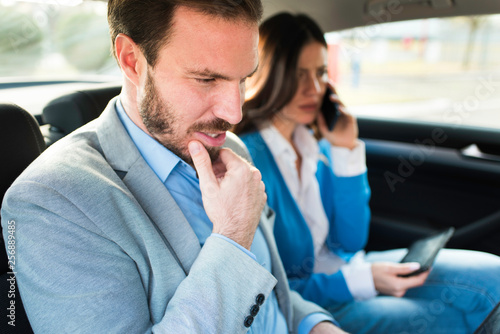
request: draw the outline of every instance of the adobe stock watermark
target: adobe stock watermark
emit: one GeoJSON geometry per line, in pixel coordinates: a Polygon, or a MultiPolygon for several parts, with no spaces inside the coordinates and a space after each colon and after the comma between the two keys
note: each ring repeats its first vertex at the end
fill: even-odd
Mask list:
{"type": "Polygon", "coordinates": [[[396,192],[396,185],[399,183],[404,183],[406,179],[413,175],[417,167],[423,165],[428,157],[434,153],[436,149],[436,144],[441,144],[445,142],[448,137],[443,129],[439,128],[436,128],[432,130],[430,137],[420,141],[418,139],[414,141],[417,147],[409,153],[408,158],[404,157],[401,155],[398,156],[399,164],[396,173],[389,171],[384,171],[384,178],[392,193],[396,192]]]}
{"type": "Polygon", "coordinates": [[[373,20],[368,22],[364,27],[353,29],[353,38],[352,43],[341,43],[340,48],[341,52],[349,59],[354,55],[358,55],[361,51],[363,49],[367,47],[371,39],[381,34],[383,28],[380,24],[392,22],[393,16],[403,13],[404,7],[400,0],[389,0],[386,5],[377,10],[370,9],[369,14],[373,20]]]}
{"type": "MultiPolygon", "coordinates": [[[[396,171],[384,171],[384,178],[391,192],[395,193],[397,184],[403,183],[414,174],[416,168],[424,164],[427,159],[436,152],[436,146],[445,142],[449,137],[442,128],[434,128],[429,137],[421,141],[417,140],[413,141],[416,145],[406,157],[399,155],[398,157],[399,163],[396,171]]],[[[452,124],[457,127],[463,124],[465,119],[467,119],[473,112],[478,110],[482,102],[488,99],[496,92],[500,89],[500,81],[495,81],[491,73],[487,78],[482,76],[478,78],[478,83],[472,93],[465,97],[462,101],[454,103],[450,110],[446,111],[443,115],[443,121],[448,124],[452,124]]]]}
{"type": "Polygon", "coordinates": [[[457,287],[464,286],[464,284],[457,281],[457,278],[444,282],[445,286],[441,291],[439,295],[428,303],[425,307],[423,307],[418,311],[413,312],[409,317],[407,330],[406,330],[397,334],[425,333],[432,329],[436,320],[441,317],[444,312],[455,303],[457,303],[457,299],[462,295],[462,291],[457,287]]]}
{"type": "Polygon", "coordinates": [[[492,73],[486,78],[481,76],[478,80],[479,82],[474,89],[473,93],[464,98],[461,102],[454,103],[453,107],[444,114],[443,119],[446,123],[450,123],[456,126],[462,125],[465,119],[469,118],[471,114],[479,108],[482,102],[490,98],[500,87],[500,80],[496,81],[492,73]]]}
{"type": "Polygon", "coordinates": [[[7,279],[9,288],[7,292],[7,297],[9,301],[7,311],[8,325],[15,327],[16,315],[16,302],[15,298],[17,294],[15,280],[16,282],[16,273],[15,269],[16,263],[16,239],[15,234],[16,228],[16,224],[14,220],[8,221],[7,242],[7,247],[8,266],[11,271],[6,274],[10,276],[7,279]]]}
{"type": "MultiPolygon", "coordinates": [[[[30,44],[34,38],[36,39],[40,27],[48,25],[51,20],[56,16],[58,12],[56,9],[62,6],[68,7],[69,6],[75,6],[83,2],[80,0],[47,0],[47,1],[38,3],[36,6],[36,11],[32,14],[31,18],[24,16],[22,18],[17,24],[18,29],[14,32],[7,30],[6,32],[11,49],[17,52],[23,47],[30,44]]],[[[11,5],[11,1],[9,0],[3,0],[3,5],[11,5]]],[[[12,5],[16,3],[13,0],[12,5]]]]}

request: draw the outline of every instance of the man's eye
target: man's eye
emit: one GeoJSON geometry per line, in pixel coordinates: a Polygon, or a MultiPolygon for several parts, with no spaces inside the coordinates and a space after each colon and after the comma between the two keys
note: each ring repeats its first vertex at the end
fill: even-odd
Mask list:
{"type": "Polygon", "coordinates": [[[213,78],[196,78],[196,82],[197,81],[201,83],[206,84],[210,83],[215,82],[215,79],[213,78]]]}

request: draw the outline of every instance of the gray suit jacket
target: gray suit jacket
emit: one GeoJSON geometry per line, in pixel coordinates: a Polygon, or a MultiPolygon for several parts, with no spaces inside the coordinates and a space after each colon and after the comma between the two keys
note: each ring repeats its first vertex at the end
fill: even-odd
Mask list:
{"type": "MultiPolygon", "coordinates": [[[[290,292],[284,270],[278,255],[272,231],[274,214],[268,207],[263,211],[260,225],[270,249],[273,269],[271,274],[238,248],[219,238],[209,237],[202,249],[195,234],[171,195],[142,157],[118,118],[112,100],[100,117],[50,147],[20,176],[5,196],[1,215],[5,239],[8,221],[16,221],[16,268],[19,287],[30,322],[35,332],[48,333],[242,333],[247,331],[244,322],[259,293],[269,297],[275,287],[280,307],[284,314],[291,332],[295,332],[303,317],[313,312],[326,312],[314,304],[304,301],[294,292],[290,292]]],[[[246,154],[245,148],[231,135],[227,143],[241,154],[246,154]]]]}

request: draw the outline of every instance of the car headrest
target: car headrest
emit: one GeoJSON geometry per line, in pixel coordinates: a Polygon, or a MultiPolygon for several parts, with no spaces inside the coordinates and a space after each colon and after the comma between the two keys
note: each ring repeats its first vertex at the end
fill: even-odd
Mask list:
{"type": "Polygon", "coordinates": [[[32,115],[22,108],[13,104],[0,104],[0,159],[2,162],[0,169],[0,204],[7,189],[17,177],[45,148],[45,143],[37,121],[32,115]]]}
{"type": "Polygon", "coordinates": [[[112,98],[120,94],[121,86],[112,86],[100,88],[81,90],[62,96],[48,103],[44,108],[42,112],[43,123],[48,124],[57,131],[64,135],[68,134],[78,128],[84,125],[99,116],[112,98]]]}

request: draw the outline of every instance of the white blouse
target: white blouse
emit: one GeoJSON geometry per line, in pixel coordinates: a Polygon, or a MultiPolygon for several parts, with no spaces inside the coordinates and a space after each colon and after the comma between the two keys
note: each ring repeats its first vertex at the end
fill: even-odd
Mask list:
{"type": "MultiPolygon", "coordinates": [[[[297,154],[292,146],[274,126],[270,125],[260,130],[261,136],[269,148],[288,187],[293,197],[300,209],[311,232],[314,248],[315,262],[313,272],[331,274],[341,270],[351,293],[356,300],[362,300],[374,297],[377,293],[375,289],[371,272],[371,264],[364,261],[364,251],[359,252],[347,263],[328,248],[325,243],[329,230],[329,222],[322,204],[318,180],[315,176],[319,159],[327,157],[320,157],[318,144],[309,129],[304,126],[298,126],[293,134],[293,141],[302,158],[301,168],[299,177],[296,166],[297,154]]],[[[332,169],[335,175],[341,177],[347,177],[359,175],[366,172],[365,147],[363,141],[358,141],[358,145],[352,150],[346,148],[332,146],[331,150],[333,163],[332,169]]]]}

